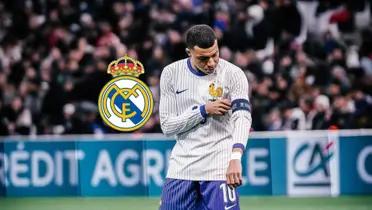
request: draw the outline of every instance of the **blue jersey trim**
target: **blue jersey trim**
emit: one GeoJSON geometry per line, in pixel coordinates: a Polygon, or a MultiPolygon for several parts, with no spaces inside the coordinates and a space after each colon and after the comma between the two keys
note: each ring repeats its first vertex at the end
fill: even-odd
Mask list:
{"type": "Polygon", "coordinates": [[[208,115],[207,114],[205,107],[205,105],[201,105],[203,106],[200,106],[200,110],[201,114],[203,117],[203,118],[207,118],[208,115]]]}
{"type": "Polygon", "coordinates": [[[199,70],[193,68],[191,64],[190,58],[188,58],[187,61],[187,65],[189,70],[194,74],[198,76],[203,76],[207,75],[207,74],[199,70]]]}
{"type": "Polygon", "coordinates": [[[233,145],[233,149],[236,148],[241,148],[244,152],[245,148],[244,145],[240,143],[237,143],[233,145]]]}

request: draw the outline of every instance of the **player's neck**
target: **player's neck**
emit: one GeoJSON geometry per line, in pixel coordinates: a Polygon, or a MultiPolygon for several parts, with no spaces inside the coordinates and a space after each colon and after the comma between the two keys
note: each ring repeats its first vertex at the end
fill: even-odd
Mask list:
{"type": "Polygon", "coordinates": [[[207,75],[212,74],[216,71],[215,70],[212,72],[207,72],[203,70],[202,70],[195,65],[191,62],[191,63],[193,69],[201,74],[207,75]]]}
{"type": "Polygon", "coordinates": [[[202,76],[209,75],[206,72],[202,71],[199,69],[192,63],[190,57],[187,61],[187,64],[190,71],[194,74],[198,76],[202,76]]]}
{"type": "Polygon", "coordinates": [[[203,74],[208,75],[208,73],[200,69],[196,66],[193,64],[192,65],[193,69],[194,69],[199,72],[203,74]]]}

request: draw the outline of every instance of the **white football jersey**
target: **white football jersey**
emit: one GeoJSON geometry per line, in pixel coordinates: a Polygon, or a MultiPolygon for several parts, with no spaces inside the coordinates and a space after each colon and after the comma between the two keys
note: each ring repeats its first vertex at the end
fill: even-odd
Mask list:
{"type": "Polygon", "coordinates": [[[165,135],[170,136],[175,136],[176,142],[170,157],[167,178],[181,179],[186,180],[226,180],[226,172],[233,147],[245,148],[247,142],[252,120],[248,94],[248,82],[244,73],[240,68],[225,60],[220,59],[214,73],[206,75],[199,71],[193,69],[189,58],[177,61],[165,67],[162,73],[160,83],[160,89],[161,93],[159,110],[160,114],[161,127],[165,135]],[[208,101],[227,97],[232,103],[232,108],[229,112],[222,116],[206,116],[205,105],[208,101]]]}

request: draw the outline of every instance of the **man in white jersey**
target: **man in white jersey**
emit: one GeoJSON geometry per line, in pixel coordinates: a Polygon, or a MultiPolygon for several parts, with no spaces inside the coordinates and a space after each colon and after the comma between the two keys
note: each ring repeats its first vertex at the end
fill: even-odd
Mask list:
{"type": "Polygon", "coordinates": [[[171,153],[166,181],[163,187],[160,210],[169,210],[202,209],[209,210],[234,210],[239,209],[239,200],[235,188],[242,184],[242,173],[241,158],[246,146],[251,125],[251,110],[248,95],[248,84],[246,76],[240,68],[229,62],[219,58],[219,50],[216,36],[212,28],[206,25],[195,25],[186,32],[186,41],[188,58],[177,61],[165,67],[161,75],[160,88],[161,92],[160,105],[160,114],[161,128],[166,136],[176,136],[176,143],[171,153]]]}

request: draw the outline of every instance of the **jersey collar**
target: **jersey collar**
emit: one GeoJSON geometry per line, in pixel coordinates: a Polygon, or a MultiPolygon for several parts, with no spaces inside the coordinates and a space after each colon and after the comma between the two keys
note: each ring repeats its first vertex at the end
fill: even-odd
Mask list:
{"type": "Polygon", "coordinates": [[[199,70],[195,69],[192,67],[190,58],[188,58],[187,61],[187,65],[189,70],[194,74],[198,76],[203,76],[207,75],[207,74],[199,70]]]}

